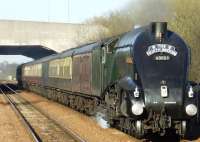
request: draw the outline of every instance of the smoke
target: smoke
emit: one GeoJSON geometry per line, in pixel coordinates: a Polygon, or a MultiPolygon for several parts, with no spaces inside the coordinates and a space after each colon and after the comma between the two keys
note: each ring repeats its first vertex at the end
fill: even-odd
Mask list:
{"type": "Polygon", "coordinates": [[[94,118],[94,119],[101,128],[105,129],[110,128],[110,126],[108,122],[108,121],[105,120],[105,116],[106,117],[104,113],[98,112],[97,112],[94,118]]]}
{"type": "Polygon", "coordinates": [[[169,21],[173,16],[173,8],[171,5],[171,0],[132,0],[122,11],[124,14],[133,19],[135,25],[145,25],[150,22],[155,21],[169,21]]]}

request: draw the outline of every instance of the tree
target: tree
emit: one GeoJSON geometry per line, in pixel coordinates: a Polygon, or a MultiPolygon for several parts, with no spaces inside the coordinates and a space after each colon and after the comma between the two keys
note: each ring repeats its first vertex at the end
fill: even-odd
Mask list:
{"type": "Polygon", "coordinates": [[[92,24],[90,23],[101,25],[109,30],[105,35],[105,37],[108,37],[120,34],[129,31],[133,28],[133,25],[145,25],[153,21],[168,21],[170,29],[176,32],[183,37],[187,44],[191,47],[192,55],[192,63],[190,75],[191,80],[200,81],[200,61],[199,57],[200,49],[200,30],[199,26],[200,20],[200,16],[198,15],[200,12],[200,0],[134,0],[129,3],[125,8],[111,13],[105,16],[95,17],[86,22],[92,24]]]}
{"type": "Polygon", "coordinates": [[[200,15],[199,17],[200,9],[200,1],[196,0],[177,0],[173,1],[173,0],[170,3],[170,5],[174,7],[174,16],[170,22],[169,21],[170,27],[171,29],[175,31],[183,37],[183,38],[191,48],[192,56],[192,64],[191,68],[190,77],[192,80],[200,81],[200,59],[199,55],[200,51],[200,30],[199,26],[200,22],[200,15]]]}

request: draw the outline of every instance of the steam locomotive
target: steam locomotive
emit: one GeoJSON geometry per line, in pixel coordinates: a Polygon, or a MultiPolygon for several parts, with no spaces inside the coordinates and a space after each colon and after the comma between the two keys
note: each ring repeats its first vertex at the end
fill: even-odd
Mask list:
{"type": "Polygon", "coordinates": [[[99,110],[104,110],[106,114],[106,118],[111,126],[118,128],[123,131],[140,138],[144,137],[148,133],[158,133],[161,135],[165,135],[169,129],[184,137],[187,131],[187,127],[191,120],[197,124],[199,121],[199,102],[200,88],[198,84],[194,82],[188,81],[188,77],[190,61],[190,49],[181,37],[175,33],[167,29],[167,23],[163,22],[155,22],[146,26],[137,28],[127,33],[100,41],[64,51],[64,52],[39,59],[19,66],[17,72],[17,77],[19,84],[24,88],[38,93],[48,98],[59,102],[74,109],[87,114],[93,115],[99,110]]]}

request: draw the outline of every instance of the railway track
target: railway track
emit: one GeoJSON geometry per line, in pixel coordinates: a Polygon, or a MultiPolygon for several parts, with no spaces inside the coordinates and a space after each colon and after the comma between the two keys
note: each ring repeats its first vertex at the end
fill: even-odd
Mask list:
{"type": "Polygon", "coordinates": [[[81,138],[75,133],[69,129],[67,129],[63,127],[34,107],[31,103],[19,96],[17,92],[5,84],[1,84],[0,92],[5,98],[9,103],[14,111],[17,115],[23,124],[34,142],[86,142],[85,140],[81,138]]]}

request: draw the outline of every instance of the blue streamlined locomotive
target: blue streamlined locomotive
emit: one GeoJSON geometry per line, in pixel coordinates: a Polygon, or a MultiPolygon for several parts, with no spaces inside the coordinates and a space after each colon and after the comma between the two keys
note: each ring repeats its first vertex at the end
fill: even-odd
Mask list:
{"type": "Polygon", "coordinates": [[[199,123],[199,84],[188,81],[188,76],[190,61],[190,52],[189,48],[182,38],[175,33],[167,29],[167,23],[163,22],[155,22],[147,26],[138,28],[118,36],[64,51],[64,52],[50,56],[19,66],[17,73],[19,84],[26,88],[36,92],[50,99],[57,101],[81,112],[89,114],[93,114],[100,110],[106,110],[106,118],[110,125],[135,136],[142,137],[149,133],[158,133],[163,135],[169,130],[173,130],[181,136],[186,136],[187,128],[191,123],[199,123]]]}

